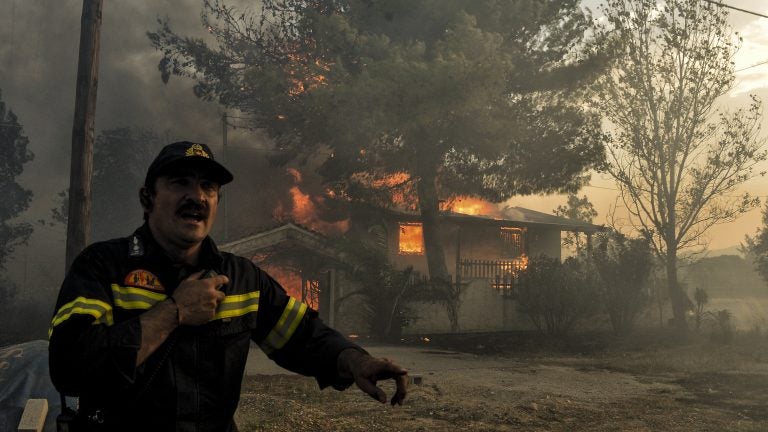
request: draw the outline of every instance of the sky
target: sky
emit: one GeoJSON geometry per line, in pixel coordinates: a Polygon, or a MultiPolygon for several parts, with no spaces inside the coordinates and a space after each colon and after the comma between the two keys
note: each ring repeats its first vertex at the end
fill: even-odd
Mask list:
{"type": "MultiPolygon", "coordinates": [[[[730,25],[743,37],[742,46],[735,59],[736,80],[734,88],[719,101],[723,108],[728,109],[747,106],[749,102],[749,94],[757,94],[763,101],[762,139],[768,138],[768,116],[765,112],[768,101],[768,19],[730,9],[730,25]],[[760,63],[764,63],[758,66],[749,67],[760,63]]],[[[718,250],[733,248],[743,243],[745,235],[753,236],[762,223],[761,209],[757,208],[743,215],[733,222],[716,226],[710,229],[706,235],[709,243],[708,249],[716,254],[718,250]]],[[[579,191],[578,196],[586,195],[594,205],[599,214],[593,222],[599,224],[606,224],[608,214],[614,212],[620,224],[627,219],[622,216],[623,204],[617,200],[617,187],[608,174],[594,173],[590,185],[579,191]]],[[[566,202],[564,196],[532,196],[512,199],[510,204],[534,209],[545,212],[550,212],[566,202]]],[[[746,192],[760,197],[763,204],[768,202],[768,176],[762,177],[758,176],[745,183],[735,194],[746,192]]],[[[768,0],[730,0],[723,3],[768,16],[768,0]]],[[[600,1],[587,0],[582,4],[598,15],[598,5],[600,1]]],[[[768,171],[768,160],[757,167],[757,171],[768,171]]]]}
{"type": "MultiPolygon", "coordinates": [[[[33,190],[34,198],[31,207],[21,218],[33,222],[49,215],[57,194],[68,185],[69,163],[81,9],[82,0],[0,0],[0,89],[3,101],[16,113],[28,136],[35,159],[27,165],[19,181],[33,190]]],[[[205,32],[200,23],[200,0],[136,0],[128,2],[104,2],[96,123],[97,131],[123,126],[136,126],[162,132],[171,137],[207,142],[216,147],[221,141],[221,108],[214,103],[201,101],[192,94],[192,81],[174,77],[164,86],[156,67],[161,55],[149,45],[145,32],[157,29],[157,18],[171,16],[171,26],[181,33],[205,37],[205,32]]],[[[731,11],[732,26],[743,36],[743,46],[736,60],[736,70],[768,60],[768,19],[731,11]]],[[[19,249],[16,257],[30,273],[29,266],[63,265],[64,229],[35,225],[36,230],[29,247],[19,249]]],[[[736,88],[722,101],[724,105],[737,106],[746,104],[748,93],[756,93],[768,102],[768,63],[738,72],[736,88]]],[[[754,210],[733,223],[716,227],[710,233],[712,250],[735,246],[760,225],[760,210],[754,210]]],[[[594,203],[599,214],[594,222],[602,225],[616,197],[616,189],[611,179],[595,174],[590,185],[581,191],[594,203]]],[[[564,196],[533,196],[516,198],[507,203],[549,213],[566,201],[564,196]]],[[[261,137],[247,134],[243,129],[229,131],[230,145],[248,154],[259,153],[266,144],[261,137]]],[[[731,5],[768,15],[768,3],[764,0],[730,0],[731,5]]],[[[744,190],[765,197],[768,193],[768,178],[757,178],[744,185],[744,190]]],[[[142,220],[138,202],[126,203],[127,211],[135,212],[137,225],[142,220]]],[[[596,12],[597,1],[589,0],[584,4],[596,12]]],[[[763,121],[764,130],[768,132],[768,121],[763,121]]]]}

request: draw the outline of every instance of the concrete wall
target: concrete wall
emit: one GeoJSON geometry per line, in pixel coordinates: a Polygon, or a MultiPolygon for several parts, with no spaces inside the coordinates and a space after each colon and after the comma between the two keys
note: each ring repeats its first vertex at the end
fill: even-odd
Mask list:
{"type": "MultiPolygon", "coordinates": [[[[528,330],[533,328],[527,317],[517,312],[515,302],[508,297],[504,297],[491,287],[487,281],[477,279],[468,284],[462,296],[459,324],[460,332],[486,332],[512,330],[528,330]]],[[[427,303],[421,302],[414,306],[419,312],[419,319],[411,325],[404,329],[404,334],[413,335],[435,333],[447,333],[452,332],[445,307],[436,303],[427,303]]]]}

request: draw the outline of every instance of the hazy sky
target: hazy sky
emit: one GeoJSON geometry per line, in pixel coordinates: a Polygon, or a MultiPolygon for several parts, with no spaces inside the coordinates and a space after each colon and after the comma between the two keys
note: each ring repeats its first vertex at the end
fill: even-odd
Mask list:
{"type": "MultiPolygon", "coordinates": [[[[736,84],[733,90],[721,100],[722,105],[730,107],[744,107],[748,105],[750,93],[758,95],[763,101],[764,113],[768,102],[768,18],[763,18],[737,11],[730,10],[730,23],[743,39],[743,44],[735,60],[735,71],[743,70],[736,73],[736,84]],[[764,63],[758,66],[750,67],[759,63],[764,63]]],[[[743,241],[745,234],[753,235],[761,223],[761,209],[755,209],[731,223],[716,226],[708,231],[710,250],[722,249],[737,245],[743,241]]],[[[578,195],[587,195],[599,213],[595,223],[601,224],[606,222],[606,216],[611,208],[618,206],[616,212],[617,216],[621,216],[623,205],[617,201],[617,191],[614,182],[606,175],[593,175],[591,185],[583,189],[578,195]]],[[[546,212],[550,212],[565,201],[560,195],[547,197],[533,196],[513,200],[513,204],[546,212]]],[[[755,178],[746,183],[741,190],[760,197],[764,204],[768,199],[768,176],[755,178]]],[[[768,16],[768,0],[725,0],[725,4],[763,14],[768,16]]],[[[583,3],[597,15],[599,0],[588,0],[583,3]]],[[[761,137],[768,138],[768,114],[764,114],[761,137]]],[[[764,162],[756,171],[768,171],[768,162],[764,162]]]]}
{"type": "MultiPolygon", "coordinates": [[[[31,209],[24,217],[32,221],[48,216],[57,193],[65,188],[68,181],[75,80],[82,0],[0,0],[0,88],[3,100],[18,116],[29,138],[36,159],[26,166],[21,181],[35,193],[31,209]]],[[[156,17],[171,16],[171,26],[185,34],[206,35],[200,24],[200,0],[136,0],[127,2],[104,1],[104,5],[96,127],[97,131],[122,126],[137,126],[165,133],[172,137],[185,138],[217,144],[221,141],[220,106],[198,100],[191,92],[192,81],[175,78],[163,86],[156,68],[160,55],[150,47],[145,33],[156,28],[156,17]]],[[[737,58],[736,68],[740,69],[768,60],[768,19],[731,11],[732,23],[744,38],[743,47],[737,58]]],[[[739,72],[737,86],[724,103],[742,105],[746,103],[748,93],[756,93],[768,101],[768,63],[739,72]]],[[[64,251],[63,229],[36,227],[31,249],[18,252],[27,256],[33,255],[42,261],[60,259],[64,251]]],[[[717,249],[738,244],[746,233],[753,233],[760,223],[760,212],[756,210],[733,223],[711,230],[712,248],[717,249]]],[[[596,223],[604,223],[606,214],[616,195],[615,187],[609,179],[595,176],[591,186],[582,190],[595,204],[599,213],[596,223]]],[[[513,199],[510,205],[517,205],[549,213],[565,201],[563,197],[536,197],[513,199]]],[[[247,151],[263,144],[259,139],[231,131],[231,143],[247,151]]],[[[768,3],[764,0],[729,0],[734,6],[768,14],[768,3]]],[[[751,180],[744,189],[764,197],[768,194],[768,178],[751,180]]],[[[140,207],[136,203],[126,203],[126,211],[136,212],[136,220],[140,221],[140,207]]],[[[589,1],[588,6],[595,10],[596,1],[589,1]]]]}

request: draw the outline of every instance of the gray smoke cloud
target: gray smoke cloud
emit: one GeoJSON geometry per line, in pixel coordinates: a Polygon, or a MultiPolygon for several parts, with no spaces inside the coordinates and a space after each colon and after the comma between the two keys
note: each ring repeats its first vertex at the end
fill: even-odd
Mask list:
{"type": "MultiPolygon", "coordinates": [[[[0,87],[3,101],[16,113],[30,141],[30,149],[35,155],[35,160],[26,165],[19,182],[34,192],[31,208],[19,218],[30,222],[49,217],[58,192],[68,187],[71,140],[82,0],[0,0],[0,87]]],[[[201,4],[199,0],[104,2],[99,63],[99,77],[96,116],[96,132],[119,127],[138,127],[164,134],[173,140],[184,139],[210,143],[217,152],[222,142],[221,106],[199,100],[192,93],[192,81],[173,77],[167,85],[162,83],[157,67],[161,55],[150,44],[145,32],[157,29],[157,19],[168,17],[174,29],[181,34],[205,38],[207,34],[200,21],[201,4]]],[[[64,227],[36,226],[28,248],[20,248],[10,266],[12,278],[32,289],[31,273],[42,273],[33,267],[45,268],[57,285],[63,273],[64,227]]],[[[263,139],[242,130],[229,130],[230,159],[243,160],[243,155],[256,157],[265,144],[263,139]]],[[[242,186],[253,185],[254,179],[247,180],[247,167],[231,167],[242,186]]],[[[137,224],[142,220],[138,201],[126,203],[127,211],[135,213],[137,224]]],[[[139,185],[125,185],[135,189],[139,185]]]]}

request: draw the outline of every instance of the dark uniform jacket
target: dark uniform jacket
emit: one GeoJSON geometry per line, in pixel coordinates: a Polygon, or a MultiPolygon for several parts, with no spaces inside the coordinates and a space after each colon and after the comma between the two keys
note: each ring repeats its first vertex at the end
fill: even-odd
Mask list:
{"type": "Polygon", "coordinates": [[[359,348],[319,320],[315,311],[286,294],[279,284],[247,259],[218,251],[210,237],[204,241],[198,267],[191,268],[173,262],[153,239],[146,224],[129,237],[95,244],[87,248],[73,263],[62,285],[50,330],[50,372],[53,383],[61,393],[80,397],[81,414],[103,424],[103,430],[161,431],[231,431],[250,342],[255,341],[270,358],[286,369],[316,378],[321,388],[331,385],[338,389],[347,388],[352,381],[338,376],[336,361],[340,351],[347,348],[359,348]],[[226,295],[211,322],[197,327],[181,326],[138,368],[135,364],[141,338],[140,315],[158,302],[165,300],[184,279],[198,270],[211,270],[229,277],[230,283],[222,288],[226,295]]]}

